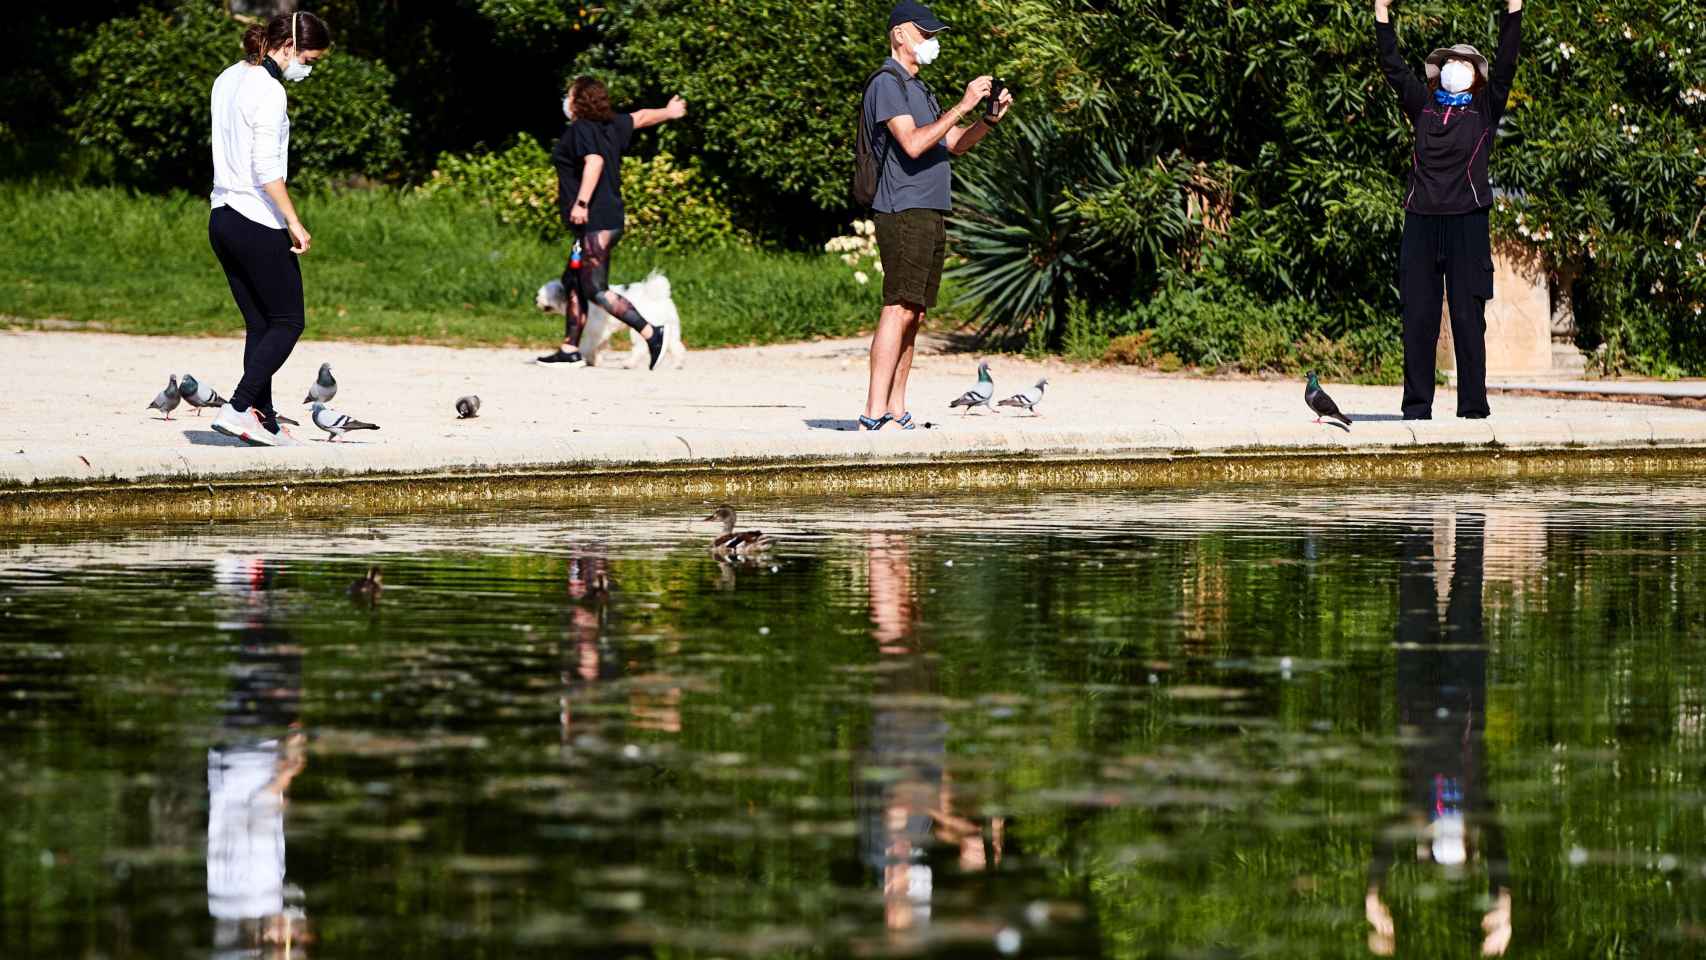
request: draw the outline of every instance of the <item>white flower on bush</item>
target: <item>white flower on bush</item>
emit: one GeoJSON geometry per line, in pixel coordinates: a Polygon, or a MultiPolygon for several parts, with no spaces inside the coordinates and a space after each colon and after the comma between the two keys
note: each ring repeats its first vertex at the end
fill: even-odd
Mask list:
{"type": "Polygon", "coordinates": [[[855,278],[862,284],[867,283],[869,278],[861,266],[867,260],[871,260],[877,272],[881,272],[880,264],[875,262],[878,255],[874,220],[854,220],[851,225],[851,234],[834,237],[825,243],[824,248],[827,253],[838,255],[840,260],[855,271],[855,278]]]}
{"type": "Polygon", "coordinates": [[[1680,98],[1685,105],[1690,106],[1694,106],[1706,101],[1706,91],[1698,87],[1692,87],[1681,93],[1680,98]]]}
{"type": "Polygon", "coordinates": [[[1566,42],[1561,41],[1558,45],[1558,49],[1563,58],[1567,60],[1572,58],[1578,49],[1566,42]]]}

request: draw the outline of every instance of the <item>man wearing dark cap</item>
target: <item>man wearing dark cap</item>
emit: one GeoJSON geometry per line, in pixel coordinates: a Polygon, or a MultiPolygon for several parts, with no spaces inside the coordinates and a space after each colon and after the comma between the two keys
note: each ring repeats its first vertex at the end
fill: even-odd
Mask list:
{"type": "Polygon", "coordinates": [[[948,27],[920,3],[903,0],[892,11],[888,31],[891,56],[864,91],[862,119],[880,170],[872,207],[884,279],[884,305],[872,343],[868,395],[861,428],[874,431],[893,421],[902,430],[915,428],[904,402],[916,335],[927,310],[936,304],[945,253],[945,216],[951,207],[950,157],[965,154],[1004,118],[1013,98],[1003,90],[989,112],[965,127],[958,124],[989,97],[993,78],[981,75],[967,85],[962,99],[944,111],[917,73],[935,60],[939,50],[938,35],[948,27]]]}

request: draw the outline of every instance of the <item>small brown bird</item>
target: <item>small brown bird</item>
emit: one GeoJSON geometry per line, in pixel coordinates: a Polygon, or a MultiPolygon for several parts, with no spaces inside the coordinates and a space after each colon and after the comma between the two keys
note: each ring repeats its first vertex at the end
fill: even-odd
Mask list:
{"type": "Polygon", "coordinates": [[[351,584],[348,591],[353,598],[371,603],[377,601],[382,590],[382,572],[380,566],[374,565],[369,567],[367,574],[363,577],[356,580],[351,584]]]}
{"type": "Polygon", "coordinates": [[[711,552],[719,558],[750,558],[766,551],[773,545],[773,540],[758,530],[735,532],[737,516],[733,506],[725,504],[717,507],[715,511],[704,520],[721,522],[724,532],[712,542],[711,552]]]}

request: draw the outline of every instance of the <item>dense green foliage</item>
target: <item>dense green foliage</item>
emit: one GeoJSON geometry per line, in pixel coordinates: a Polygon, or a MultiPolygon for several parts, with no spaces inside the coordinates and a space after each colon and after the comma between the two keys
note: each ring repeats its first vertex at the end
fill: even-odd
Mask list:
{"type": "MultiPolygon", "coordinates": [[[[784,239],[802,235],[820,240],[828,230],[845,224],[849,208],[852,127],[861,82],[887,57],[885,34],[890,0],[813,0],[805,3],[771,0],[735,3],[730,0],[621,0],[606,6],[606,42],[582,56],[580,67],[619,81],[614,90],[619,99],[658,97],[678,92],[688,100],[692,112],[686,122],[665,126],[659,136],[677,155],[696,157],[737,195],[760,231],[784,239]]],[[[940,69],[930,77],[942,102],[950,103],[960,95],[947,77],[960,77],[960,86],[994,64],[1001,45],[982,42],[993,26],[980,3],[946,0],[933,9],[953,26],[940,69]]]]}
{"type": "MultiPolygon", "coordinates": [[[[206,0],[187,0],[169,11],[146,10],[102,25],[72,64],[85,91],[66,112],[80,141],[109,150],[114,162],[113,175],[122,182],[152,186],[203,188],[210,177],[209,88],[220,71],[242,58],[241,26],[206,0]]],[[[341,53],[323,58],[310,82],[288,85],[291,103],[291,177],[311,183],[348,175],[386,176],[400,164],[407,117],[388,101],[393,79],[386,66],[341,53]]]]}
{"type": "MultiPolygon", "coordinates": [[[[1292,0],[1255,6],[1131,1],[1110,6],[1033,0],[996,0],[993,20],[1012,25],[1005,62],[1031,111],[1053,114],[1066,155],[1116,143],[1127,150],[1119,178],[1062,180],[1049,198],[1062,225],[1103,256],[1065,268],[1076,286],[1095,288],[1112,268],[1130,268],[1137,302],[1174,288],[1269,303],[1298,316],[1288,335],[1342,338],[1397,310],[1394,287],[1401,194],[1413,137],[1376,65],[1371,5],[1350,0],[1292,0]]],[[[1697,222],[1706,208],[1706,21],[1691,6],[1652,0],[1531,3],[1525,12],[1524,60],[1493,164],[1494,183],[1505,191],[1494,230],[1503,242],[1534,248],[1579,304],[1585,345],[1610,340],[1612,367],[1706,369],[1706,243],[1697,222]]],[[[1491,52],[1503,2],[1400,2],[1393,5],[1403,53],[1415,65],[1435,46],[1467,41],[1491,52]]],[[[1019,138],[973,159],[1004,172],[1028,149],[1019,138]]],[[[962,192],[970,217],[1002,216],[978,192],[962,192]]],[[[1091,301],[1117,313],[1119,302],[1091,301]]],[[[1059,309],[1040,315],[1058,325],[1059,309]]],[[[1036,319],[1010,313],[1013,324],[1036,319]]],[[[1037,246],[1040,261],[1056,255],[1037,246]]]]}
{"type": "MultiPolygon", "coordinates": [[[[486,209],[456,199],[389,190],[307,191],[296,198],[316,241],[304,263],[309,337],[463,344],[548,343],[561,335],[561,321],[534,308],[535,290],[563,271],[564,247],[499,223],[486,209]]],[[[52,189],[21,184],[0,185],[0,317],[65,319],[83,328],[154,334],[233,334],[242,324],[207,239],[207,200],[195,194],[140,195],[113,188],[52,189]]],[[[660,268],[669,275],[690,348],[848,335],[868,327],[878,308],[878,286],[860,284],[849,270],[826,254],[802,254],[713,246],[665,253],[634,243],[615,257],[612,281],[624,284],[660,268]]]]}
{"type": "MultiPolygon", "coordinates": [[[[625,157],[622,166],[622,188],[628,241],[663,250],[681,250],[741,243],[746,237],[734,227],[730,213],[709,189],[696,163],[679,166],[668,152],[649,157],[625,157]]],[[[422,191],[431,194],[448,194],[470,198],[492,209],[502,222],[521,226],[549,239],[561,240],[567,237],[558,206],[557,177],[547,150],[524,135],[505,150],[463,156],[444,154],[422,191]]]]}

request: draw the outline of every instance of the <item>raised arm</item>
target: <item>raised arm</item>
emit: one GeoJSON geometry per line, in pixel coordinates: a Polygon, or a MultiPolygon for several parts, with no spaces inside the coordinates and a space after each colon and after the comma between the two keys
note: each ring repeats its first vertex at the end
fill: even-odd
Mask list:
{"type": "Polygon", "coordinates": [[[643,109],[632,111],[631,116],[635,130],[658,125],[670,120],[680,119],[686,115],[687,109],[686,101],[678,95],[672,97],[664,108],[643,109]]]}
{"type": "Polygon", "coordinates": [[[1491,99],[1491,119],[1495,124],[1504,112],[1516,76],[1520,54],[1521,27],[1523,0],[1507,0],[1507,14],[1502,18],[1498,45],[1490,73],[1489,91],[1491,99]]]}
{"type": "Polygon", "coordinates": [[[1374,6],[1378,47],[1382,71],[1398,96],[1405,116],[1413,117],[1420,113],[1427,103],[1428,91],[1427,86],[1405,62],[1399,53],[1396,33],[1390,19],[1389,0],[1375,0],[1374,6]]]}
{"type": "MultiPolygon", "coordinates": [[[[949,137],[962,118],[980,104],[989,92],[993,78],[985,74],[976,78],[968,84],[963,99],[947,109],[932,123],[919,127],[910,113],[899,112],[887,118],[886,125],[893,140],[909,157],[918,158],[949,137]]],[[[959,141],[956,137],[947,144],[951,148],[959,141]]],[[[887,78],[879,78],[879,83],[887,78]]]]}

